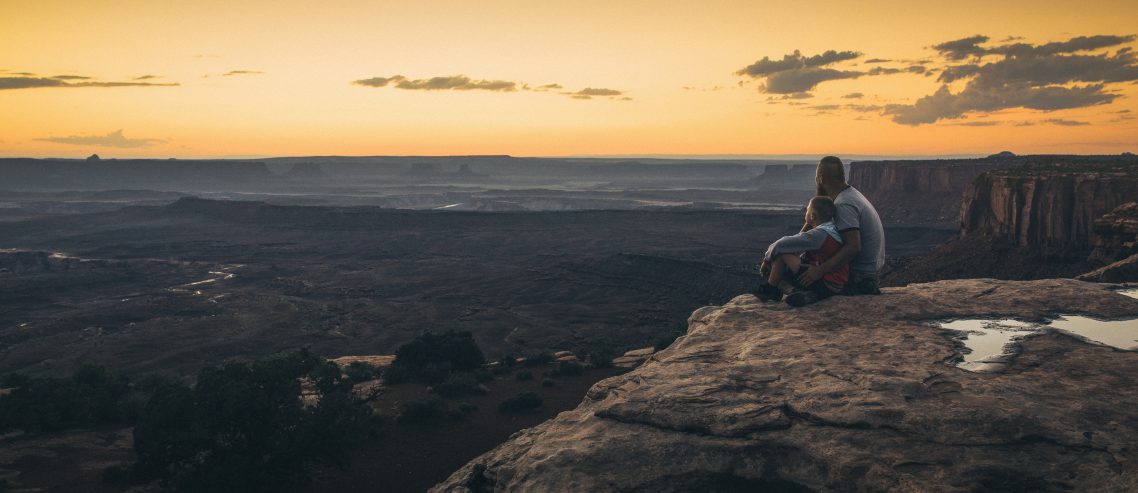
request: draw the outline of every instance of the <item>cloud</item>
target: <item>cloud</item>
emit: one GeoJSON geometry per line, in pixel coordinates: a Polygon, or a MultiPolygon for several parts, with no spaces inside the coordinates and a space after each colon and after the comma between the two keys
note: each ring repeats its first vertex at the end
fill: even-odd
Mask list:
{"type": "Polygon", "coordinates": [[[764,90],[769,93],[782,94],[807,92],[812,90],[819,84],[826,81],[857,78],[865,74],[861,72],[839,70],[827,68],[810,67],[777,72],[767,76],[766,83],[764,90]]]}
{"type": "Polygon", "coordinates": [[[799,50],[795,50],[792,54],[784,55],[781,60],[771,60],[768,56],[736,72],[737,75],[746,75],[754,77],[768,76],[778,72],[799,69],[827,66],[841,61],[854,59],[862,55],[852,51],[841,51],[829,50],[821,54],[808,57],[802,56],[799,50]]]}
{"type": "Polygon", "coordinates": [[[864,97],[864,94],[860,92],[851,92],[841,97],[844,99],[860,99],[864,97]]]}
{"type": "Polygon", "coordinates": [[[47,87],[63,87],[68,85],[66,82],[56,79],[32,77],[0,77],[0,90],[36,88],[47,87]]]}
{"type": "Polygon", "coordinates": [[[353,81],[353,84],[371,87],[385,87],[390,84],[399,89],[410,90],[424,90],[428,91],[443,90],[482,90],[500,92],[512,92],[517,90],[517,82],[501,80],[473,80],[463,75],[432,77],[428,79],[418,79],[412,80],[400,75],[388,77],[375,77],[353,81]]]}
{"type": "Polygon", "coordinates": [[[1058,125],[1063,126],[1083,126],[1090,125],[1090,122],[1069,120],[1063,119],[1054,118],[1052,119],[1047,119],[1040,122],[1043,123],[1058,125]]]}
{"type": "Polygon", "coordinates": [[[375,77],[367,79],[354,80],[351,84],[369,87],[385,87],[390,83],[397,82],[406,78],[400,75],[396,75],[391,77],[375,77]]]}
{"type": "Polygon", "coordinates": [[[1016,43],[999,46],[989,49],[988,53],[993,54],[1008,55],[1021,57],[1026,56],[1043,56],[1061,54],[1071,54],[1083,51],[1092,51],[1121,45],[1136,40],[1134,35],[1123,36],[1109,35],[1096,35],[1094,36],[1079,36],[1066,41],[1052,42],[1041,45],[1033,45],[1026,43],[1016,43]]]}
{"type": "Polygon", "coordinates": [[[593,88],[585,88],[574,94],[580,95],[597,96],[620,96],[624,92],[616,90],[604,88],[593,88]]]}
{"type": "Polygon", "coordinates": [[[63,144],[89,146],[123,148],[137,148],[150,147],[156,144],[165,142],[166,140],[146,138],[135,139],[124,137],[122,129],[103,135],[57,137],[40,138],[36,140],[63,144]]]}
{"type": "Polygon", "coordinates": [[[139,81],[146,80],[150,80],[160,78],[163,76],[153,75],[151,75],[147,74],[149,75],[144,75],[132,78],[132,80],[139,81]]]}
{"type": "Polygon", "coordinates": [[[967,122],[956,123],[952,124],[958,126],[981,127],[999,126],[1002,122],[996,121],[969,121],[967,122]]]}
{"type": "Polygon", "coordinates": [[[72,88],[85,87],[127,87],[150,86],[178,86],[178,83],[165,83],[94,81],[91,77],[68,75],[67,76],[45,77],[20,76],[16,77],[0,77],[0,90],[28,89],[37,88],[62,87],[72,88]]]}
{"type": "Polygon", "coordinates": [[[367,79],[362,79],[353,81],[352,84],[368,87],[385,87],[390,83],[397,82],[406,78],[400,75],[396,75],[391,77],[375,77],[367,79]]]}
{"type": "Polygon", "coordinates": [[[961,60],[975,56],[981,56],[986,53],[986,49],[979,46],[979,44],[989,41],[989,37],[981,35],[976,35],[964,38],[933,45],[932,48],[940,53],[950,60],[961,60]]]}
{"type": "Polygon", "coordinates": [[[736,75],[750,77],[756,79],[765,79],[765,85],[761,87],[764,92],[778,94],[803,93],[811,91],[819,84],[825,81],[856,78],[866,74],[862,72],[835,69],[828,66],[841,62],[855,59],[863,55],[858,52],[829,50],[820,54],[808,57],[795,50],[792,54],[784,55],[781,60],[775,60],[765,57],[737,71],[736,75]]]}
{"type": "Polygon", "coordinates": [[[867,75],[890,75],[900,73],[903,71],[901,69],[893,68],[880,67],[876,67],[867,72],[867,75]]]}
{"type": "Polygon", "coordinates": [[[261,71],[251,70],[232,70],[220,75],[226,77],[230,76],[245,75],[257,75],[265,73],[261,71]]]}
{"type": "Polygon", "coordinates": [[[866,64],[870,64],[885,63],[893,61],[889,59],[876,58],[873,58],[866,60],[862,63],[866,64]]]}
{"type": "Polygon", "coordinates": [[[1050,119],[1015,121],[983,120],[975,121],[969,121],[947,124],[954,126],[982,127],[1001,126],[1010,124],[1017,127],[1026,127],[1038,125],[1080,126],[1086,126],[1091,124],[1089,122],[1054,118],[1048,118],[1050,119]]]}
{"type": "Polygon", "coordinates": [[[994,87],[969,86],[962,92],[953,94],[945,84],[934,94],[920,98],[912,105],[891,104],[885,107],[885,114],[890,115],[896,123],[915,125],[934,123],[939,120],[959,118],[970,112],[988,112],[1017,107],[1049,111],[1111,103],[1118,95],[1105,92],[1102,84],[1071,87],[1054,86],[1034,87],[1024,84],[994,87]]]}
{"type": "Polygon", "coordinates": [[[895,122],[910,125],[930,124],[943,119],[959,118],[970,112],[988,112],[1012,108],[1023,108],[1049,111],[1107,104],[1121,96],[1107,90],[1106,84],[1138,81],[1138,56],[1128,47],[1118,48],[1115,53],[1087,54],[1081,52],[1100,50],[1136,40],[1134,36],[1080,36],[1068,40],[1037,45],[1018,43],[989,47],[981,46],[989,39],[979,35],[939,44],[933,47],[947,59],[956,61],[972,57],[971,63],[946,66],[937,78],[943,84],[937,91],[909,105],[889,105],[885,111],[895,122]],[[961,81],[966,83],[959,92],[953,93],[947,84],[961,81]],[[987,56],[998,57],[993,61],[982,61],[987,56]]]}
{"type": "Polygon", "coordinates": [[[784,94],[778,97],[772,96],[767,97],[767,101],[776,101],[794,100],[809,99],[814,97],[814,95],[810,93],[806,92],[798,92],[794,93],[784,94]]]}
{"type": "Polygon", "coordinates": [[[617,99],[625,101],[629,101],[633,99],[625,95],[623,91],[605,88],[595,88],[590,87],[574,92],[565,92],[561,94],[570,96],[572,99],[589,100],[595,97],[607,97],[610,99],[617,99]]]}
{"type": "Polygon", "coordinates": [[[1033,56],[1042,56],[1062,54],[1072,54],[1085,51],[1092,51],[1117,46],[1134,41],[1137,37],[1133,35],[1120,36],[1116,35],[1104,35],[1080,36],[1064,41],[1051,42],[1040,45],[1034,45],[1027,43],[1007,43],[1024,38],[1009,37],[1002,41],[1006,44],[992,47],[979,46],[988,42],[990,38],[986,36],[977,35],[934,45],[933,48],[950,60],[957,61],[972,57],[979,58],[990,55],[1000,55],[1020,57],[1033,56]]]}
{"type": "MultiPolygon", "coordinates": [[[[398,89],[409,90],[435,91],[452,90],[463,91],[478,90],[496,92],[514,92],[519,90],[537,92],[547,92],[565,89],[562,85],[555,83],[549,83],[534,87],[526,83],[503,80],[476,80],[463,75],[436,77],[425,79],[410,79],[402,75],[394,75],[387,77],[375,77],[351,81],[353,85],[368,87],[382,88],[390,86],[398,89]]],[[[597,97],[606,97],[610,99],[631,100],[623,91],[613,89],[588,87],[577,91],[563,91],[556,93],[576,99],[588,100],[597,97]]]]}

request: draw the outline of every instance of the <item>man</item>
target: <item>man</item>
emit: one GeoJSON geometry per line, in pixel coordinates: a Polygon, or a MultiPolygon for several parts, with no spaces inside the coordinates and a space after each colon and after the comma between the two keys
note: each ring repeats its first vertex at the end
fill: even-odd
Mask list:
{"type": "MultiPolygon", "coordinates": [[[[880,294],[877,282],[877,273],[884,263],[884,229],[877,211],[864,195],[846,182],[844,166],[841,160],[833,155],[821,159],[816,172],[817,194],[831,197],[836,207],[834,223],[843,239],[843,246],[833,257],[818,266],[810,265],[798,278],[800,285],[809,285],[824,277],[828,273],[848,264],[849,268],[849,280],[842,293],[846,295],[880,294]]],[[[807,298],[806,303],[818,300],[807,298]]]]}

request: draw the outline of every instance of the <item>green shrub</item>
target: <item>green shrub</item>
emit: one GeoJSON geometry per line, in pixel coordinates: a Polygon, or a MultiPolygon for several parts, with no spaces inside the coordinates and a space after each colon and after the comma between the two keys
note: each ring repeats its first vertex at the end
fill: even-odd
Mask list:
{"type": "Polygon", "coordinates": [[[410,381],[411,377],[410,371],[405,368],[396,366],[391,366],[383,371],[382,375],[385,384],[392,385],[410,381]]]}
{"type": "Polygon", "coordinates": [[[18,429],[33,433],[118,423],[129,423],[138,416],[133,401],[124,410],[122,401],[131,391],[129,380],[124,377],[111,375],[105,368],[87,365],[79,368],[69,378],[35,377],[12,373],[3,378],[3,386],[13,389],[10,394],[0,397],[0,432],[18,429]]]}
{"type": "Polygon", "coordinates": [[[523,370],[515,373],[515,379],[518,381],[528,381],[533,379],[533,373],[527,370],[523,370]]]}
{"type": "Polygon", "coordinates": [[[472,372],[476,380],[481,383],[492,381],[495,375],[493,372],[483,369],[472,372]]]}
{"type": "Polygon", "coordinates": [[[431,395],[424,398],[408,402],[400,407],[400,411],[396,419],[399,423],[423,425],[462,418],[463,414],[460,410],[454,410],[449,407],[444,400],[437,396],[431,395]]]}
{"type": "Polygon", "coordinates": [[[358,383],[372,380],[378,377],[379,373],[376,367],[365,362],[359,361],[354,361],[343,368],[343,373],[352,381],[358,383]]]}
{"type": "Polygon", "coordinates": [[[551,353],[544,352],[525,357],[525,366],[538,366],[547,364],[553,361],[555,359],[551,353]]]}
{"type": "Polygon", "coordinates": [[[572,376],[581,375],[584,371],[584,366],[576,362],[568,361],[561,361],[555,369],[550,372],[552,377],[567,376],[572,376]]]}
{"type": "Polygon", "coordinates": [[[439,395],[449,397],[482,393],[482,387],[474,375],[468,372],[451,374],[445,381],[433,387],[433,391],[439,395]]]}
{"type": "Polygon", "coordinates": [[[586,359],[594,368],[608,368],[612,366],[612,361],[618,354],[610,348],[599,348],[588,352],[586,359]]]}
{"type": "Polygon", "coordinates": [[[544,387],[552,387],[556,386],[556,381],[550,378],[544,378],[540,384],[544,387]]]}
{"type": "Polygon", "coordinates": [[[351,449],[375,429],[370,407],[351,394],[351,382],[342,378],[337,367],[303,350],[284,357],[251,363],[231,363],[202,369],[193,388],[173,382],[158,383],[141,419],[134,430],[134,445],[138,460],[131,474],[145,480],[158,479],[168,489],[195,491],[279,491],[293,489],[307,481],[311,465],[318,464],[347,467],[351,449]],[[306,378],[314,382],[319,398],[315,405],[303,407],[300,397],[300,378],[306,378]]]}
{"type": "Polygon", "coordinates": [[[519,412],[534,409],[542,405],[543,400],[541,396],[532,392],[527,392],[518,394],[503,401],[498,406],[498,410],[502,412],[519,412]]]}
{"type": "Polygon", "coordinates": [[[428,378],[439,378],[437,372],[455,370],[474,370],[480,368],[485,361],[484,355],[469,332],[450,331],[442,334],[430,332],[421,334],[413,340],[399,347],[396,351],[396,358],[393,365],[407,369],[412,376],[428,376],[428,378]]]}

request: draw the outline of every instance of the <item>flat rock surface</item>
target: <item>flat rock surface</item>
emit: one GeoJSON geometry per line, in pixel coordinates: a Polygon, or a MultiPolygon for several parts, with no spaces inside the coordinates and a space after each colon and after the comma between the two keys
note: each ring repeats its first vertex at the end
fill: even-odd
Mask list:
{"type": "Polygon", "coordinates": [[[952,366],[960,351],[948,332],[929,323],[940,319],[991,316],[1037,319],[1062,312],[1109,318],[1138,316],[1138,301],[1093,284],[1071,280],[1001,281],[981,279],[934,282],[887,289],[882,296],[838,297],[798,310],[743,294],[721,307],[703,307],[691,315],[688,333],[634,371],[596,383],[578,407],[536,427],[518,432],[507,442],[470,462],[432,491],[1066,491],[1138,491],[1138,389],[1138,353],[1090,344],[1054,331],[1023,340],[1021,351],[1003,373],[972,373],[952,366]]]}

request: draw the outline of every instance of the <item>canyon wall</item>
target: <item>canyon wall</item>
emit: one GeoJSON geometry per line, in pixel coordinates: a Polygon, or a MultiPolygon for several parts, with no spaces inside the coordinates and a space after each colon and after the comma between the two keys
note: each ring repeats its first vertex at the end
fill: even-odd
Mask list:
{"type": "Polygon", "coordinates": [[[1021,164],[1023,158],[1007,157],[993,157],[981,159],[883,161],[861,161],[851,163],[848,181],[865,195],[873,203],[886,224],[922,225],[949,228],[955,228],[958,224],[961,199],[970,184],[982,173],[1021,164]]]}
{"type": "MultiPolygon", "coordinates": [[[[1138,198],[1138,159],[1088,160],[1038,159],[1016,168],[990,171],[977,178],[965,193],[960,211],[961,239],[981,236],[1009,242],[1044,254],[1086,258],[1100,240],[1095,229],[1095,222],[1120,206],[1138,198]]],[[[1103,259],[1110,254],[1099,254],[1103,259]]]]}

